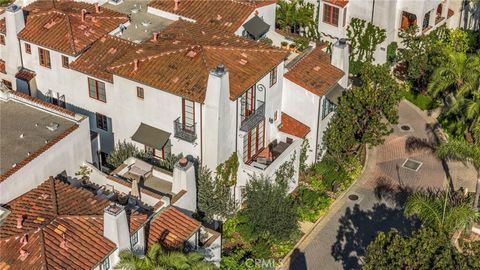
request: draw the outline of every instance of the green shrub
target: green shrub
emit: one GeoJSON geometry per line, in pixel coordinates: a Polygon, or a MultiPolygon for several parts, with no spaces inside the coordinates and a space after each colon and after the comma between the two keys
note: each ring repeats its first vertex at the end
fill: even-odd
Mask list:
{"type": "Polygon", "coordinates": [[[295,206],[301,219],[305,221],[315,222],[325,210],[331,205],[332,199],[327,196],[324,192],[313,191],[303,186],[299,186],[294,193],[295,199],[295,206]]]}
{"type": "Polygon", "coordinates": [[[435,108],[438,107],[438,103],[434,101],[431,97],[424,95],[413,90],[403,90],[405,91],[401,91],[401,96],[415,105],[422,110],[430,110],[435,108]]]}
{"type": "Polygon", "coordinates": [[[338,184],[344,181],[348,177],[347,172],[332,159],[326,156],[323,160],[313,165],[313,173],[317,176],[314,182],[313,180],[312,185],[315,187],[327,187],[327,189],[331,190],[334,184],[338,184]],[[320,180],[323,183],[319,183],[320,180]]]}

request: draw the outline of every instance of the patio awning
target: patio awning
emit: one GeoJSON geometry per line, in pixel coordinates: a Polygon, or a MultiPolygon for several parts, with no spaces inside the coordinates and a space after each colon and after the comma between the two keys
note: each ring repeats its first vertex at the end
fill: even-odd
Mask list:
{"type": "Polygon", "coordinates": [[[162,149],[167,142],[171,134],[165,131],[148,125],[143,123],[141,123],[139,127],[135,133],[131,138],[133,140],[140,143],[155,149],[162,149]]]}
{"type": "Polygon", "coordinates": [[[342,96],[343,92],[345,89],[337,83],[327,92],[327,93],[325,96],[329,101],[336,105],[338,105],[339,101],[339,98],[342,96]]]}
{"type": "Polygon", "coordinates": [[[244,29],[251,35],[252,35],[255,40],[259,39],[261,37],[266,33],[267,33],[270,27],[270,25],[269,25],[262,20],[264,19],[262,19],[256,15],[255,16],[243,25],[244,29]]]}

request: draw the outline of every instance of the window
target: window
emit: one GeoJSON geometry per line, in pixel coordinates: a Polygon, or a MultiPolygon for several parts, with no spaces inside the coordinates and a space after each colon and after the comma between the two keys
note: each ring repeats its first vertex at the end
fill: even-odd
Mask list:
{"type": "Polygon", "coordinates": [[[5,73],[6,75],[6,70],[5,61],[1,60],[0,61],[0,71],[1,73],[5,73]]]}
{"type": "Polygon", "coordinates": [[[328,99],[324,97],[323,99],[322,106],[322,120],[328,116],[331,112],[335,111],[336,107],[336,105],[334,104],[328,99]]]}
{"type": "Polygon", "coordinates": [[[255,112],[255,86],[253,86],[245,92],[241,97],[241,114],[242,118],[241,120],[243,121],[249,117],[249,116],[255,112]]]}
{"type": "Polygon", "coordinates": [[[274,67],[270,73],[270,87],[271,87],[276,84],[277,80],[277,67],[274,67]]]}
{"type": "Polygon", "coordinates": [[[25,43],[25,52],[29,54],[31,54],[31,45],[29,43],[25,43]]]}
{"type": "Polygon", "coordinates": [[[168,140],[162,149],[156,149],[149,146],[145,145],[145,153],[157,158],[161,159],[165,159],[167,156],[171,155],[171,142],[172,141],[168,140]]]}
{"type": "Polygon", "coordinates": [[[67,56],[62,55],[61,59],[62,61],[62,66],[65,68],[69,68],[69,60],[67,56]]]}
{"type": "Polygon", "coordinates": [[[5,45],[5,36],[0,34],[0,43],[1,45],[5,45]]]}
{"type": "Polygon", "coordinates": [[[106,96],[105,87],[105,83],[89,78],[88,79],[89,95],[90,97],[101,101],[106,102],[106,96]]]}
{"type": "Polygon", "coordinates": [[[101,270],[109,270],[110,268],[110,262],[108,256],[106,259],[101,262],[100,267],[101,270]]]}
{"type": "Polygon", "coordinates": [[[140,87],[137,87],[137,97],[143,99],[144,99],[144,89],[140,87]]]}
{"type": "Polygon", "coordinates": [[[41,48],[38,48],[39,56],[39,61],[40,65],[44,67],[51,68],[50,53],[49,51],[41,48]]]}
{"type": "Polygon", "coordinates": [[[12,84],[10,81],[6,80],[3,79],[2,82],[7,88],[7,89],[11,90],[13,89],[12,84]]]}
{"type": "Polygon", "coordinates": [[[323,17],[323,22],[334,25],[334,26],[338,26],[339,14],[339,8],[335,7],[330,5],[324,4],[323,17]]]}
{"type": "Polygon", "coordinates": [[[96,114],[96,122],[97,128],[107,131],[108,131],[108,118],[104,115],[97,113],[96,114]]]}
{"type": "Polygon", "coordinates": [[[132,235],[131,235],[130,239],[131,243],[131,246],[134,247],[138,242],[138,232],[136,232],[132,235]]]}
{"type": "Polygon", "coordinates": [[[182,99],[182,119],[183,129],[188,131],[195,132],[194,128],[195,120],[195,114],[194,107],[195,103],[192,101],[184,99],[182,99]]]}
{"type": "Polygon", "coordinates": [[[264,121],[261,121],[257,126],[244,135],[243,140],[244,147],[243,150],[243,156],[244,162],[248,162],[249,161],[256,155],[262,151],[264,147],[265,131],[264,121]]]}

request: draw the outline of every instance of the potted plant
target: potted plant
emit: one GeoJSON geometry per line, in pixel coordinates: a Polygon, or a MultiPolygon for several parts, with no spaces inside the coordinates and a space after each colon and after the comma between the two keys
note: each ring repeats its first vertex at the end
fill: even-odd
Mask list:
{"type": "Polygon", "coordinates": [[[287,48],[288,44],[288,42],[284,41],[281,42],[281,47],[283,48],[287,48]]]}
{"type": "Polygon", "coordinates": [[[290,51],[295,51],[296,49],[296,45],[297,44],[293,43],[289,45],[290,51]]]}
{"type": "Polygon", "coordinates": [[[86,165],[82,165],[79,170],[75,173],[76,176],[80,176],[80,180],[82,184],[82,185],[86,185],[89,181],[89,176],[92,171],[92,170],[87,167],[86,165]]]}

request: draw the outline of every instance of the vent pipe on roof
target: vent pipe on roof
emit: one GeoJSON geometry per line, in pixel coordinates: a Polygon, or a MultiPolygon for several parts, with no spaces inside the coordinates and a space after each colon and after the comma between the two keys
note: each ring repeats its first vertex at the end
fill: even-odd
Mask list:
{"type": "Polygon", "coordinates": [[[16,228],[20,228],[19,229],[23,227],[22,222],[23,224],[23,216],[19,215],[16,220],[16,228]]]}
{"type": "Polygon", "coordinates": [[[153,34],[153,41],[156,42],[158,41],[158,34],[159,33],[155,32],[153,34]]]}
{"type": "Polygon", "coordinates": [[[61,248],[65,250],[69,249],[68,248],[66,238],[65,233],[62,234],[62,239],[60,243],[60,248],[61,248]]]}
{"type": "Polygon", "coordinates": [[[27,251],[22,248],[21,250],[20,248],[20,254],[19,259],[22,261],[24,261],[27,257],[29,254],[27,251]]]}
{"type": "Polygon", "coordinates": [[[25,234],[21,237],[20,242],[22,245],[22,247],[28,244],[28,234],[25,234]]]}
{"type": "Polygon", "coordinates": [[[176,11],[180,8],[179,7],[180,0],[174,0],[175,6],[174,7],[174,11],[176,11]]]}
{"type": "Polygon", "coordinates": [[[138,70],[139,66],[139,60],[138,59],[134,59],[134,72],[136,72],[138,70]]]}
{"type": "Polygon", "coordinates": [[[98,3],[95,3],[95,9],[96,13],[100,13],[100,7],[98,3]]]}
{"type": "Polygon", "coordinates": [[[82,9],[81,12],[81,18],[82,22],[85,22],[87,10],[86,9],[82,9]]]}

